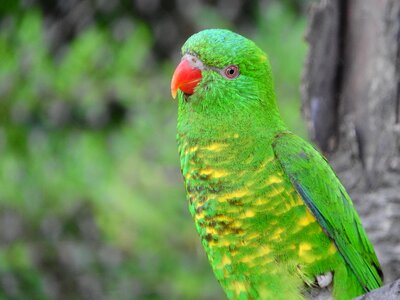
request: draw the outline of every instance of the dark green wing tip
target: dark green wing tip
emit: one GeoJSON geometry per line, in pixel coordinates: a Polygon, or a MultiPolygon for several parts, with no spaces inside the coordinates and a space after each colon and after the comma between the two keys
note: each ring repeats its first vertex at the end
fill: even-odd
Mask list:
{"type": "Polygon", "coordinates": [[[384,275],[380,265],[378,261],[372,263],[373,267],[377,273],[379,277],[380,278],[375,278],[377,279],[377,283],[378,287],[381,287],[383,285],[384,279],[384,275]]]}
{"type": "Polygon", "coordinates": [[[374,264],[375,267],[377,271],[379,276],[381,279],[381,284],[382,284],[384,280],[384,276],[383,272],[379,263],[377,264],[379,265],[374,264]]]}

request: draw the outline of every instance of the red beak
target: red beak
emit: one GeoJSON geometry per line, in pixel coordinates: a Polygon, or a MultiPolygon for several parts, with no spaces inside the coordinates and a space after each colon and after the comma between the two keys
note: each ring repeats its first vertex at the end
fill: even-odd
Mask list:
{"type": "Polygon", "coordinates": [[[201,70],[197,68],[192,66],[188,60],[184,58],[177,67],[173,75],[171,83],[171,93],[173,98],[175,99],[177,94],[178,88],[186,94],[192,95],[197,84],[201,81],[202,77],[201,70]]]}

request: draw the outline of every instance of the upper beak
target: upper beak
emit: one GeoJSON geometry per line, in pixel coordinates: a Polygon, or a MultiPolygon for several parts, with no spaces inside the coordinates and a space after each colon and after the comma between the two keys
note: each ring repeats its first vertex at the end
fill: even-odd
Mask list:
{"type": "Polygon", "coordinates": [[[173,75],[171,83],[171,93],[173,98],[175,99],[177,94],[178,90],[179,89],[185,93],[185,94],[192,95],[196,86],[200,82],[202,78],[202,74],[200,69],[192,65],[189,60],[184,56],[182,60],[178,65],[173,75]]]}

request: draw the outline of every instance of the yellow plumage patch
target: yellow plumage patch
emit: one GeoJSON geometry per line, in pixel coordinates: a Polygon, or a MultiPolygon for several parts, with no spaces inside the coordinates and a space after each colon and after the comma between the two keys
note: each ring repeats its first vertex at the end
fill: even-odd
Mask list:
{"type": "Polygon", "coordinates": [[[198,150],[199,147],[196,145],[197,146],[193,146],[186,149],[185,154],[185,155],[190,154],[198,150]]]}
{"type": "Polygon", "coordinates": [[[261,64],[262,63],[263,63],[267,61],[267,56],[263,54],[259,56],[261,64]]]}
{"type": "Polygon", "coordinates": [[[310,224],[315,222],[316,220],[316,219],[307,209],[306,211],[306,215],[303,217],[299,219],[298,224],[299,225],[303,227],[304,227],[310,224]]]}
{"type": "Polygon", "coordinates": [[[277,229],[271,237],[271,239],[279,239],[281,238],[281,234],[285,231],[283,229],[279,227],[278,229],[277,227],[277,229]]]}
{"type": "Polygon", "coordinates": [[[194,217],[196,222],[198,222],[200,220],[204,219],[205,216],[203,211],[199,211],[201,212],[196,212],[195,216],[194,217]]]}
{"type": "Polygon", "coordinates": [[[201,169],[199,172],[200,175],[207,175],[213,178],[219,178],[224,177],[230,174],[230,173],[224,170],[211,168],[203,168],[205,169],[201,169]]]}
{"type": "Polygon", "coordinates": [[[224,194],[218,197],[218,200],[221,202],[223,202],[229,199],[238,198],[240,198],[248,194],[248,192],[249,192],[247,188],[243,188],[229,193],[224,194]]]}
{"type": "Polygon", "coordinates": [[[242,215],[246,218],[250,218],[255,216],[255,214],[254,210],[248,209],[246,209],[243,213],[242,215]]]}
{"type": "Polygon", "coordinates": [[[266,184],[269,185],[277,183],[281,183],[282,182],[282,178],[277,176],[271,175],[273,176],[269,176],[266,180],[266,184]]]}
{"type": "Polygon", "coordinates": [[[328,252],[329,254],[333,254],[337,252],[337,248],[333,242],[331,242],[330,247],[329,245],[328,252]]]}
{"type": "Polygon", "coordinates": [[[230,257],[229,257],[226,255],[225,254],[222,258],[221,263],[224,265],[231,264],[231,260],[230,257]]]}
{"type": "Polygon", "coordinates": [[[258,256],[264,256],[268,255],[271,251],[271,249],[267,246],[261,246],[260,248],[259,246],[258,252],[258,256]]]}
{"type": "Polygon", "coordinates": [[[244,283],[240,282],[234,282],[234,288],[236,295],[239,295],[241,292],[245,293],[246,291],[246,287],[244,283]]]}
{"type": "Polygon", "coordinates": [[[246,239],[250,241],[254,239],[256,239],[260,237],[260,234],[257,232],[251,232],[246,235],[246,239]]]}
{"type": "Polygon", "coordinates": [[[207,228],[206,226],[206,230],[207,234],[216,235],[218,235],[218,232],[216,228],[214,227],[212,227],[208,226],[207,228]]]}
{"type": "Polygon", "coordinates": [[[284,191],[284,187],[280,186],[277,188],[272,189],[268,194],[268,197],[272,197],[276,196],[280,194],[284,191]]]}
{"type": "Polygon", "coordinates": [[[267,201],[263,198],[257,198],[254,202],[255,205],[262,205],[266,204],[267,201]]]}
{"type": "Polygon", "coordinates": [[[232,218],[227,215],[220,214],[215,216],[214,217],[214,221],[219,222],[232,223],[234,220],[232,218]]]}
{"type": "Polygon", "coordinates": [[[222,143],[212,143],[206,146],[203,146],[202,149],[210,151],[214,151],[218,152],[224,150],[224,147],[225,149],[227,145],[222,143]]]}
{"type": "Polygon", "coordinates": [[[312,245],[306,242],[302,242],[301,244],[300,242],[299,249],[299,256],[302,257],[306,256],[308,251],[312,249],[312,245]]]}
{"type": "Polygon", "coordinates": [[[221,239],[217,240],[212,240],[208,242],[210,243],[208,243],[210,247],[211,248],[216,247],[220,248],[229,247],[231,244],[232,243],[228,240],[224,239],[221,239]]]}
{"type": "Polygon", "coordinates": [[[252,262],[254,258],[254,257],[250,255],[246,255],[241,258],[241,262],[247,264],[252,262]]]}

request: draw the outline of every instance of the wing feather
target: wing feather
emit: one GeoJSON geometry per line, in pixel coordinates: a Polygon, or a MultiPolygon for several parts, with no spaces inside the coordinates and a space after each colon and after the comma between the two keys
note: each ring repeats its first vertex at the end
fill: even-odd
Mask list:
{"type": "Polygon", "coordinates": [[[276,136],[273,142],[274,152],[284,171],[303,200],[315,217],[327,235],[333,240],[344,259],[353,271],[363,287],[367,291],[377,288],[382,285],[382,274],[379,262],[376,256],[374,249],[363,228],[359,217],[347,192],[328,163],[323,156],[308,143],[299,137],[286,131],[276,136]]]}

